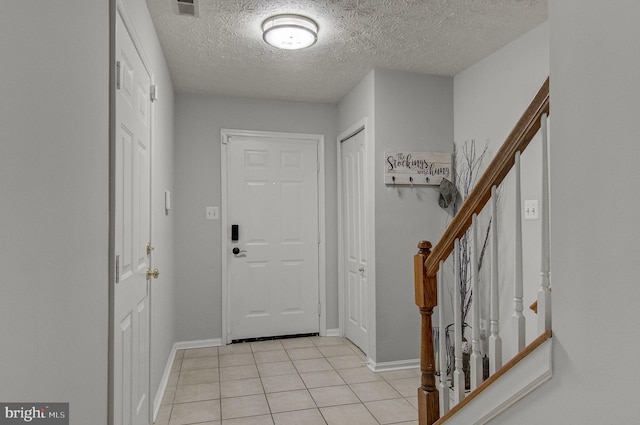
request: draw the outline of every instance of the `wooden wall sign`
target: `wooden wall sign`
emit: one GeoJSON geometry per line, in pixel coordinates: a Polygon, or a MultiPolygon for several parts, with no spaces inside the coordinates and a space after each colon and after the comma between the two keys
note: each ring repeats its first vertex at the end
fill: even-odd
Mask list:
{"type": "Polygon", "coordinates": [[[447,153],[414,152],[394,151],[385,151],[385,184],[392,185],[439,185],[444,177],[451,180],[452,169],[451,164],[451,154],[447,153]]]}

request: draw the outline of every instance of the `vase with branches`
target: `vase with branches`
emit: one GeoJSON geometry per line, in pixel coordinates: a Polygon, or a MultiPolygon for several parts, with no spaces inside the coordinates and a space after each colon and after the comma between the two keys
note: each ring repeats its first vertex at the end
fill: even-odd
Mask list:
{"type": "MultiPolygon", "coordinates": [[[[452,217],[455,216],[473,189],[482,169],[482,164],[487,152],[487,143],[480,152],[476,148],[477,143],[475,139],[465,141],[458,146],[454,142],[452,157],[452,178],[451,185],[453,192],[452,200],[447,207],[452,217]]],[[[472,305],[473,295],[471,280],[471,266],[472,262],[470,240],[470,232],[466,232],[459,240],[458,251],[460,260],[451,272],[458,277],[459,286],[450,291],[451,304],[453,305],[453,291],[459,291],[460,297],[460,318],[462,325],[463,340],[466,340],[464,336],[465,330],[469,326],[466,321],[472,305]]],[[[483,233],[482,245],[478,257],[476,267],[481,270],[484,256],[488,243],[493,217],[490,217],[486,225],[486,229],[483,233]]],[[[450,353],[453,345],[449,334],[454,326],[450,325],[446,328],[447,340],[447,347],[450,353]]],[[[449,358],[448,365],[448,374],[451,370],[452,362],[449,358]]],[[[470,344],[465,344],[468,350],[470,344]]]]}

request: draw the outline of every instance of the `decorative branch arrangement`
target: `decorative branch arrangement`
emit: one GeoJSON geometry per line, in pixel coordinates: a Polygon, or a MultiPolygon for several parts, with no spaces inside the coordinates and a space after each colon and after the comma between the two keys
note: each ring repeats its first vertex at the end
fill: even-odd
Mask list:
{"type": "MultiPolygon", "coordinates": [[[[453,196],[449,206],[452,217],[456,214],[472,190],[480,174],[482,164],[487,152],[487,143],[479,154],[476,149],[476,139],[471,139],[463,143],[458,147],[455,142],[453,146],[452,162],[453,196]]],[[[468,232],[459,240],[459,249],[460,261],[453,273],[458,274],[460,286],[456,289],[460,291],[460,299],[461,323],[463,323],[463,334],[466,327],[466,319],[471,307],[473,295],[471,285],[471,250],[468,232]]],[[[478,270],[481,270],[485,252],[488,245],[490,229],[493,221],[491,216],[488,222],[477,264],[478,270]]]]}
{"type": "MultiPolygon", "coordinates": [[[[487,152],[487,143],[481,152],[477,152],[475,139],[465,141],[459,146],[454,142],[452,157],[452,181],[443,180],[440,187],[440,206],[449,210],[452,217],[456,215],[473,189],[481,173],[482,164],[487,152]]],[[[468,325],[466,320],[471,308],[473,296],[470,267],[472,263],[470,239],[470,230],[458,242],[458,252],[460,260],[453,270],[453,275],[457,274],[459,286],[450,292],[451,303],[453,307],[453,291],[457,290],[460,294],[460,317],[462,325],[462,334],[463,368],[465,372],[465,388],[470,388],[470,379],[469,362],[471,351],[471,345],[466,339],[464,335],[468,325]]],[[[453,372],[454,356],[453,338],[450,333],[455,325],[451,324],[445,327],[445,340],[447,356],[447,376],[453,372]]],[[[481,270],[485,253],[488,246],[489,238],[493,217],[489,217],[481,249],[477,261],[478,273],[481,270]]]]}

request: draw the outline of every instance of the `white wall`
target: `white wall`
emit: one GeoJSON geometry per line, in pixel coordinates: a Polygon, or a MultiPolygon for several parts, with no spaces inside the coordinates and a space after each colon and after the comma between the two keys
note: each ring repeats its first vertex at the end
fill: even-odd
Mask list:
{"type": "Polygon", "coordinates": [[[551,153],[551,249],[553,295],[554,373],[552,380],[494,420],[495,424],[528,424],[551,423],[584,424],[629,424],[638,422],[640,406],[637,401],[639,332],[638,302],[640,298],[638,244],[640,228],[637,224],[637,210],[640,205],[640,193],[637,188],[640,172],[637,162],[640,157],[640,27],[637,23],[640,5],[636,0],[605,2],[590,0],[551,0],[550,4],[551,76],[551,104],[553,119],[551,153]]]}
{"type": "Polygon", "coordinates": [[[174,95],[170,74],[145,1],[141,0],[125,0],[124,3],[130,16],[152,74],[154,82],[158,88],[159,98],[153,103],[152,130],[153,179],[152,184],[152,206],[153,246],[152,267],[160,269],[160,278],[152,281],[151,290],[152,327],[151,344],[151,394],[154,395],[158,389],[170,352],[176,339],[176,293],[174,235],[174,213],[165,214],[164,195],[165,190],[174,190],[174,95]]]}
{"type": "MultiPolygon", "coordinates": [[[[482,172],[486,168],[549,74],[549,23],[544,23],[454,77],[455,140],[459,146],[469,140],[475,140],[478,154],[487,145],[487,154],[482,164],[482,172]]],[[[514,276],[513,257],[515,240],[514,223],[514,177],[510,172],[499,194],[498,230],[499,234],[499,278],[501,285],[500,329],[503,340],[503,360],[508,360],[517,352],[511,343],[514,339],[511,318],[513,311],[513,293],[512,284],[514,276]]],[[[523,244],[525,288],[524,297],[527,343],[538,337],[536,317],[528,307],[536,300],[539,283],[540,259],[540,220],[534,221],[523,221],[523,244]]],[[[536,136],[522,156],[522,200],[541,199],[541,160],[540,138],[536,136]]],[[[486,252],[480,285],[482,289],[481,316],[489,322],[489,285],[490,255],[486,252]]],[[[490,213],[488,205],[481,218],[478,236],[480,244],[484,240],[486,225],[490,213]]],[[[466,320],[470,323],[471,317],[466,320]]]]}
{"type": "Polygon", "coordinates": [[[108,268],[109,77],[109,3],[105,1],[70,0],[63,2],[27,0],[15,2],[0,2],[0,54],[2,58],[0,88],[0,252],[0,397],[3,402],[71,402],[71,424],[107,424],[108,268]]]}
{"type": "Polygon", "coordinates": [[[422,240],[430,240],[435,244],[445,229],[443,224],[446,213],[438,204],[438,192],[435,186],[393,186],[384,184],[385,150],[403,150],[437,152],[451,152],[453,136],[453,78],[383,70],[375,70],[375,171],[372,177],[375,187],[376,289],[376,338],[377,362],[386,362],[419,358],[420,336],[420,313],[415,303],[413,257],[417,251],[417,244],[422,240]]]}
{"type": "Polygon", "coordinates": [[[226,237],[227,229],[221,229],[221,221],[205,221],[205,206],[218,206],[222,208],[220,186],[220,159],[221,129],[235,129],[323,134],[325,138],[326,237],[327,315],[327,328],[338,328],[337,261],[336,148],[337,109],[335,105],[277,101],[242,98],[187,95],[177,95],[176,100],[176,186],[174,207],[176,216],[176,250],[177,274],[180,283],[176,296],[178,312],[177,330],[180,341],[221,338],[222,325],[221,296],[221,237],[226,237]]]}

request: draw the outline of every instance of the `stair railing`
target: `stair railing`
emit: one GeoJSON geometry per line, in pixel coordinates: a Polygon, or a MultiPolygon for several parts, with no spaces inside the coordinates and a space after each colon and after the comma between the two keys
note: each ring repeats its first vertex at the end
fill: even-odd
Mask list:
{"type": "MultiPolygon", "coordinates": [[[[454,265],[460,261],[457,246],[460,240],[469,232],[471,243],[471,283],[473,294],[478,294],[477,245],[477,217],[486,205],[491,201],[492,220],[490,240],[491,251],[489,365],[490,376],[497,373],[502,367],[502,345],[499,326],[498,289],[497,220],[497,200],[496,189],[515,166],[516,192],[516,222],[515,229],[516,235],[513,322],[516,330],[515,347],[517,353],[525,349],[525,325],[523,313],[522,236],[520,182],[520,155],[538,132],[542,129],[542,193],[540,209],[542,240],[541,282],[537,300],[539,333],[549,335],[551,328],[551,307],[549,269],[549,193],[547,147],[547,117],[549,113],[549,80],[548,77],[469,195],[434,248],[428,240],[418,243],[418,253],[414,256],[415,300],[421,315],[421,385],[418,389],[419,425],[432,425],[449,410],[450,398],[450,388],[446,378],[446,355],[443,321],[443,309],[439,307],[439,385],[436,385],[436,362],[432,326],[432,315],[435,307],[443,304],[443,288],[442,265],[453,254],[454,265]]],[[[465,380],[462,361],[462,327],[459,300],[454,300],[455,353],[452,377],[454,388],[453,405],[461,405],[465,396],[465,380]]],[[[477,300],[472,308],[471,390],[479,389],[483,380],[483,363],[480,353],[480,327],[477,300]]],[[[459,293],[458,273],[454,273],[454,295],[459,293]]]]}

